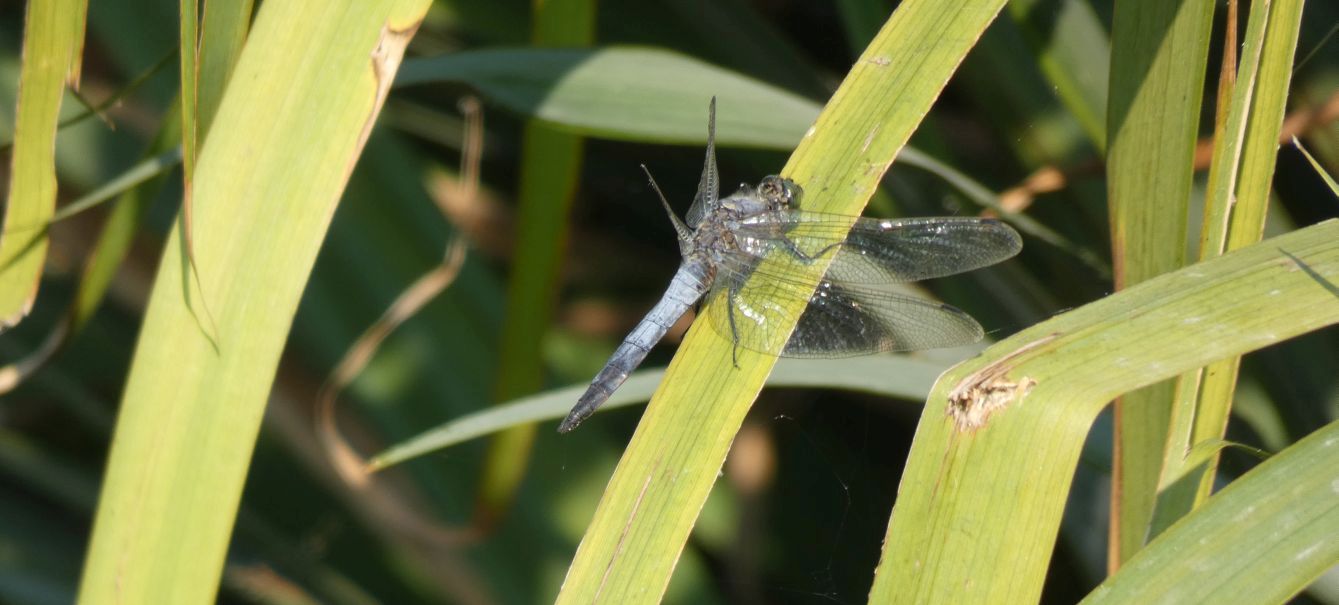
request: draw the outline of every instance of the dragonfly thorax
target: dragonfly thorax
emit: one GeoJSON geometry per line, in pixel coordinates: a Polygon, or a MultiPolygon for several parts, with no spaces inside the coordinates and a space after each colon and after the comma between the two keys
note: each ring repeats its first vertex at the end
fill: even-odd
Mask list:
{"type": "Polygon", "coordinates": [[[756,188],[743,183],[736,192],[709,205],[709,210],[694,227],[690,241],[681,241],[681,251],[687,260],[691,255],[706,259],[710,262],[720,262],[722,255],[743,252],[759,255],[759,250],[741,250],[744,243],[736,237],[733,231],[744,221],[765,221],[770,214],[780,218],[797,202],[801,194],[801,188],[789,179],[773,175],[764,178],[756,188]]]}

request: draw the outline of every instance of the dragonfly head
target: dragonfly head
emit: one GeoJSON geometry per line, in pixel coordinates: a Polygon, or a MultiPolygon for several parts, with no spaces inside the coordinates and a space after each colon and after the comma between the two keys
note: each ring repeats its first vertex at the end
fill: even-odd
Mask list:
{"type": "Polygon", "coordinates": [[[720,201],[721,206],[739,216],[754,216],[764,213],[787,209],[797,202],[803,190],[793,181],[774,175],[763,178],[756,189],[743,183],[737,192],[720,201]]]}
{"type": "Polygon", "coordinates": [[[792,180],[775,175],[769,175],[760,182],[757,189],[757,194],[771,209],[793,207],[802,195],[802,188],[792,180]]]}

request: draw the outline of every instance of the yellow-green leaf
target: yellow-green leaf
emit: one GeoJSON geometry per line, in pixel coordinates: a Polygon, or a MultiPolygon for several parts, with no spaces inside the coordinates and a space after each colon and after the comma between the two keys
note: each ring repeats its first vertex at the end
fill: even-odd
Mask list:
{"type": "MultiPolygon", "coordinates": [[[[1226,113],[1227,121],[1215,143],[1206,196],[1204,229],[1200,239],[1201,260],[1257,242],[1263,232],[1285,106],[1303,6],[1301,0],[1276,0],[1252,3],[1240,68],[1226,113]]],[[[1158,515],[1147,532],[1150,538],[1159,534],[1168,524],[1206,499],[1214,483],[1217,456],[1202,466],[1196,481],[1182,480],[1171,490],[1172,478],[1184,473],[1180,460],[1184,453],[1204,443],[1224,438],[1236,387],[1240,362],[1238,357],[1217,361],[1203,369],[1197,394],[1181,400],[1194,405],[1178,405],[1173,424],[1157,506],[1158,515]]]]}
{"type": "Polygon", "coordinates": [[[27,314],[35,299],[47,249],[47,224],[54,211],[57,188],[54,161],[55,138],[62,97],[67,83],[77,86],[87,6],[86,0],[53,0],[28,2],[24,30],[23,53],[8,192],[0,242],[0,330],[18,323],[27,314]]]}
{"type": "Polygon", "coordinates": [[[1339,564],[1339,506],[1335,492],[1339,487],[1339,422],[1332,422],[1244,475],[1206,502],[1204,507],[1185,518],[1156,539],[1083,601],[1087,605],[1114,603],[1206,603],[1269,604],[1286,602],[1323,573],[1339,564]]]}
{"type": "MultiPolygon", "coordinates": [[[[1197,137],[1214,2],[1207,0],[1168,2],[1160,0],[1121,0],[1114,9],[1108,120],[1107,182],[1116,289],[1126,288],[1184,265],[1193,171],[1193,159],[1197,137]]],[[[1116,455],[1113,472],[1111,545],[1108,565],[1114,568],[1140,548],[1153,510],[1177,383],[1168,382],[1126,395],[1116,404],[1116,455]]]]}
{"type": "Polygon", "coordinates": [[[265,3],[235,69],[235,83],[225,94],[194,174],[196,253],[200,277],[199,290],[184,288],[186,266],[179,222],[167,244],[148,307],[120,411],[80,589],[81,603],[195,603],[213,600],[266,400],[297,304],[338,199],[380,107],[407,44],[427,8],[427,0],[370,3],[307,1],[265,3]],[[200,331],[193,310],[195,292],[202,292],[217,321],[217,343],[200,331]]]}
{"type": "Polygon", "coordinates": [[[1039,598],[1081,448],[1099,412],[1116,396],[1220,359],[1257,349],[1339,322],[1339,221],[1331,220],[1147,281],[1024,330],[944,374],[933,389],[918,429],[901,483],[870,600],[876,603],[962,602],[967,603],[1029,603],[1039,598]]]}

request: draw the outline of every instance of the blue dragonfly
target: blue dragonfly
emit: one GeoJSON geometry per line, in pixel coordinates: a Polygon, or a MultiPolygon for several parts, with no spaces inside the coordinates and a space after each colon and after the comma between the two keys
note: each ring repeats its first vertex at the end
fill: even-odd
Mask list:
{"type": "Polygon", "coordinates": [[[803,189],[787,178],[767,176],[755,188],[745,185],[729,196],[720,197],[714,146],[715,98],[709,107],[706,161],[691,208],[681,222],[648,172],[648,176],[677,233],[683,260],[661,299],[622,342],[559,427],[559,432],[568,433],[597,410],[642,362],[650,350],[679,318],[704,297],[713,303],[706,306],[708,322],[735,346],[780,356],[831,358],[972,344],[983,337],[982,327],[965,312],[948,305],[899,293],[895,285],[970,271],[1013,257],[1021,248],[1021,238],[1012,228],[997,219],[958,217],[879,219],[819,213],[798,208],[803,189]],[[799,312],[778,301],[807,298],[809,303],[799,312]]]}

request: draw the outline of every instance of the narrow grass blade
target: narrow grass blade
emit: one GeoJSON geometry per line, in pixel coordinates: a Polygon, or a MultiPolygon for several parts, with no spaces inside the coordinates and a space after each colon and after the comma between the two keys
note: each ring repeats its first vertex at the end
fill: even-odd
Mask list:
{"type": "MultiPolygon", "coordinates": [[[[618,466],[571,565],[558,598],[559,603],[637,603],[658,601],[741,423],[776,358],[741,350],[734,364],[732,345],[699,323],[690,329],[618,466]]],[[[805,188],[807,208],[856,215],[877,187],[878,182],[970,48],[1003,6],[1002,0],[913,0],[902,3],[855,65],[781,172],[805,188]]],[[[799,308],[806,300],[776,301],[799,308]]]]}
{"type": "Polygon", "coordinates": [[[169,239],[151,296],[118,419],[80,589],[80,602],[191,603],[213,600],[266,399],[297,304],[333,210],[385,96],[408,41],[427,8],[426,0],[375,3],[307,1],[265,3],[235,70],[236,83],[226,92],[194,179],[200,285],[218,319],[218,347],[199,331],[183,281],[186,270],[179,224],[169,239]]]}
{"type": "MultiPolygon", "coordinates": [[[[1124,0],[1115,7],[1112,40],[1111,81],[1108,114],[1108,189],[1116,289],[1122,289],[1184,266],[1193,167],[1214,2],[1207,0],[1168,2],[1160,0],[1124,0]]],[[[1117,404],[1112,499],[1112,516],[1108,563],[1113,569],[1142,546],[1154,506],[1170,421],[1170,406],[1178,385],[1166,382],[1125,396],[1117,404]]]]}
{"type": "MultiPolygon", "coordinates": [[[[1250,105],[1250,99],[1255,87],[1262,40],[1269,11],[1269,1],[1253,3],[1239,69],[1236,56],[1237,38],[1237,2],[1228,2],[1227,18],[1233,22],[1225,30],[1223,65],[1220,70],[1214,127],[1214,150],[1208,176],[1209,188],[1204,205],[1204,217],[1199,238],[1200,245],[1199,260],[1220,256],[1224,251],[1229,211],[1250,105]]],[[[1237,360],[1218,360],[1204,368],[1185,374],[1174,386],[1167,435],[1154,510],[1144,531],[1144,541],[1150,540],[1194,506],[1199,477],[1209,476],[1209,466],[1204,464],[1192,468],[1186,456],[1194,445],[1199,402],[1208,381],[1213,382],[1212,390],[1220,390],[1224,384],[1236,384],[1237,360]]]]}
{"type": "MultiPolygon", "coordinates": [[[[935,379],[948,367],[945,363],[901,356],[878,356],[847,360],[781,359],[764,384],[769,387],[800,387],[844,389],[882,395],[894,398],[923,401],[935,379]]],[[[514,426],[563,418],[587,386],[579,384],[521,398],[447,422],[393,446],[371,458],[368,465],[370,471],[378,471],[417,457],[514,426]]],[[[664,377],[664,370],[642,370],[632,374],[601,408],[601,412],[630,406],[648,401],[664,377]]]]}
{"type": "MultiPolygon", "coordinates": [[[[1230,226],[1236,202],[1237,188],[1245,151],[1248,125],[1253,119],[1253,106],[1268,24],[1272,15],[1272,0],[1266,0],[1252,4],[1242,50],[1242,58],[1228,106],[1221,111],[1226,114],[1221,134],[1214,142],[1214,152],[1211,162],[1205,208],[1204,227],[1200,239],[1200,259],[1208,259],[1227,251],[1230,226]]],[[[1252,204],[1264,205],[1268,201],[1252,199],[1252,204]]],[[[1263,213],[1263,208],[1253,209],[1250,214],[1263,213]]]]}
{"type": "Polygon", "coordinates": [[[198,79],[197,121],[200,133],[207,134],[214,118],[233,69],[248,34],[254,0],[208,0],[204,3],[199,35],[199,55],[196,59],[198,79]]]}
{"type": "Polygon", "coordinates": [[[54,151],[57,126],[62,98],[67,83],[76,88],[79,78],[87,5],[86,0],[53,0],[42,2],[28,2],[25,15],[22,59],[9,181],[3,221],[4,229],[0,236],[0,331],[21,321],[33,305],[46,256],[47,242],[45,227],[54,211],[57,188],[54,151]]]}
{"type": "Polygon", "coordinates": [[[1024,330],[943,375],[935,385],[918,428],[898,495],[869,602],[1034,602],[1038,601],[1082,445],[1100,411],[1116,396],[1220,359],[1252,351],[1339,321],[1339,221],[1331,220],[1147,281],[1024,330]]]}
{"type": "MultiPolygon", "coordinates": [[[[1205,259],[1226,250],[1238,249],[1258,241],[1263,233],[1283,117],[1291,79],[1292,61],[1301,22],[1302,2],[1298,0],[1277,0],[1252,3],[1241,63],[1222,139],[1216,141],[1206,208],[1205,236],[1201,253],[1205,259]]],[[[1186,416],[1187,432],[1174,432],[1168,453],[1169,477],[1182,473],[1180,456],[1205,442],[1223,439],[1237,384],[1240,358],[1216,361],[1205,369],[1193,407],[1186,416]]],[[[1176,489],[1166,488],[1159,497],[1158,510],[1165,513],[1148,531],[1154,537],[1173,521],[1208,498],[1216,476],[1217,456],[1211,457],[1194,480],[1180,480],[1176,489]]]]}
{"type": "Polygon", "coordinates": [[[1266,604],[1286,602],[1316,578],[1339,563],[1339,510],[1334,493],[1339,483],[1339,421],[1308,436],[1241,477],[1150,544],[1082,602],[1087,605],[1114,603],[1215,603],[1266,604]]]}
{"type": "Polygon", "coordinates": [[[53,223],[61,221],[99,205],[151,179],[159,177],[179,164],[181,160],[181,151],[178,146],[156,154],[141,161],[96,189],[63,206],[52,215],[51,222],[53,223]]]}
{"type": "Polygon", "coordinates": [[[1336,182],[1333,176],[1329,174],[1303,145],[1294,136],[1293,141],[1293,145],[1305,156],[1307,160],[1316,172],[1325,182],[1336,197],[1339,198],[1339,183],[1336,182]]]}
{"type": "MultiPolygon", "coordinates": [[[[179,0],[179,44],[178,48],[181,100],[182,138],[184,186],[184,204],[189,205],[191,198],[191,186],[198,148],[198,140],[201,133],[198,124],[199,102],[198,103],[199,84],[198,80],[199,20],[198,10],[200,2],[196,0],[179,0]]],[[[187,241],[188,253],[190,248],[190,226],[188,217],[184,235],[187,241]]],[[[191,212],[187,209],[182,215],[189,217],[191,212]]]]}
{"type": "Polygon", "coordinates": [[[183,193],[181,218],[183,225],[182,235],[188,261],[194,271],[194,249],[192,231],[192,217],[193,179],[198,150],[198,141],[202,133],[199,124],[199,83],[198,60],[199,39],[198,32],[199,21],[198,10],[199,0],[179,0],[179,74],[181,101],[181,117],[183,193]]]}
{"type": "MultiPolygon", "coordinates": [[[[199,16],[199,0],[181,0],[180,37],[180,73],[182,108],[182,160],[183,190],[181,214],[182,240],[189,267],[194,280],[186,287],[195,287],[200,277],[194,254],[193,189],[194,173],[200,142],[205,138],[220,103],[232,70],[246,38],[253,6],[251,0],[237,0],[206,2],[204,19],[199,16]]],[[[213,339],[217,339],[215,321],[202,292],[197,290],[194,294],[200,301],[197,317],[203,330],[213,339]]]]}
{"type": "MultiPolygon", "coordinates": [[[[205,133],[199,119],[200,104],[199,57],[199,0],[180,0],[179,31],[179,66],[181,109],[181,133],[183,189],[179,218],[181,225],[181,242],[189,271],[184,287],[192,291],[187,298],[196,301],[191,308],[197,320],[197,329],[202,330],[217,347],[218,329],[200,285],[199,267],[196,260],[194,239],[194,176],[200,140],[205,133]]],[[[222,92],[221,87],[213,90],[216,96],[222,92]]]]}

